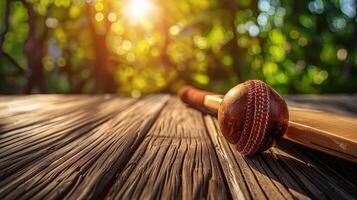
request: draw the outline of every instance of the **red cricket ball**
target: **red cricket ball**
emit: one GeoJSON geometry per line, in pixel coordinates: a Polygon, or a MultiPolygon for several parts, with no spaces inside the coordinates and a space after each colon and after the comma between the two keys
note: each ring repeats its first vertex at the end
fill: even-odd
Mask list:
{"type": "Polygon", "coordinates": [[[224,97],[218,112],[218,120],[221,132],[230,143],[234,144],[239,152],[244,155],[252,155],[266,150],[269,148],[278,140],[283,136],[288,126],[288,121],[289,117],[287,105],[283,98],[269,86],[263,82],[258,80],[250,80],[238,85],[230,90],[224,97]]]}

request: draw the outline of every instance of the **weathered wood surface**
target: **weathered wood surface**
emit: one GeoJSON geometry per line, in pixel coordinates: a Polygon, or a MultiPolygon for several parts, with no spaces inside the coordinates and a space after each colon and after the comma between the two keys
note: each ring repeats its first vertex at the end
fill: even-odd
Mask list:
{"type": "MultiPolygon", "coordinates": [[[[204,198],[219,199],[357,199],[357,165],[286,141],[260,155],[248,158],[242,156],[224,140],[218,129],[216,119],[212,116],[203,114],[182,104],[177,98],[164,95],[149,96],[141,99],[124,98],[113,95],[91,96],[35,95],[31,96],[0,96],[0,199],[170,199],[200,199],[204,198]]],[[[331,96],[325,97],[309,96],[287,97],[291,106],[312,107],[347,114],[357,114],[357,96],[331,96]]]]}

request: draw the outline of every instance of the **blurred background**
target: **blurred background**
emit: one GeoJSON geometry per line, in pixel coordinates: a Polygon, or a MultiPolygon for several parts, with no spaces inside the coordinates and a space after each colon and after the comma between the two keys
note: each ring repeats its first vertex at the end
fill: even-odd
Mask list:
{"type": "Polygon", "coordinates": [[[27,93],[115,93],[136,97],[151,93],[174,93],[183,85],[188,84],[218,92],[224,92],[239,83],[249,79],[262,79],[283,94],[314,93],[350,93],[357,92],[357,9],[356,0],[226,0],[24,0],[0,0],[0,93],[12,94],[27,93]]]}

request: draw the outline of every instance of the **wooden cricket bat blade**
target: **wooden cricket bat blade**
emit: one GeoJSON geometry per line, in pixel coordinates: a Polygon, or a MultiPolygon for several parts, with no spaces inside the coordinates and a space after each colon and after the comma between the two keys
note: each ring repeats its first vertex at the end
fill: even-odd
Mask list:
{"type": "Polygon", "coordinates": [[[289,106],[289,125],[284,138],[301,144],[305,146],[325,152],[342,158],[357,163],[357,117],[338,114],[329,112],[310,109],[303,109],[289,106]]]}

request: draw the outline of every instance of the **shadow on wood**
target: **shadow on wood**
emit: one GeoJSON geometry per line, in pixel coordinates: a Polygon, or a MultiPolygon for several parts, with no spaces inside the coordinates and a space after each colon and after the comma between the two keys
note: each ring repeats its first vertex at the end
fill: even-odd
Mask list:
{"type": "MultiPolygon", "coordinates": [[[[288,141],[282,140],[279,145],[271,150],[250,158],[246,158],[247,162],[251,167],[270,179],[277,181],[284,185],[288,189],[302,194],[307,193],[308,196],[318,198],[328,198],[337,199],[342,197],[345,199],[353,199],[357,194],[357,189],[355,183],[341,173],[337,173],[331,166],[318,158],[320,156],[335,158],[341,165],[339,166],[356,166],[351,162],[342,160],[334,157],[302,146],[288,141]],[[305,154],[309,154],[313,151],[318,157],[312,157],[305,154]],[[294,185],[290,183],[295,182],[294,185]]],[[[349,173],[353,175],[353,168],[349,173]]]]}

